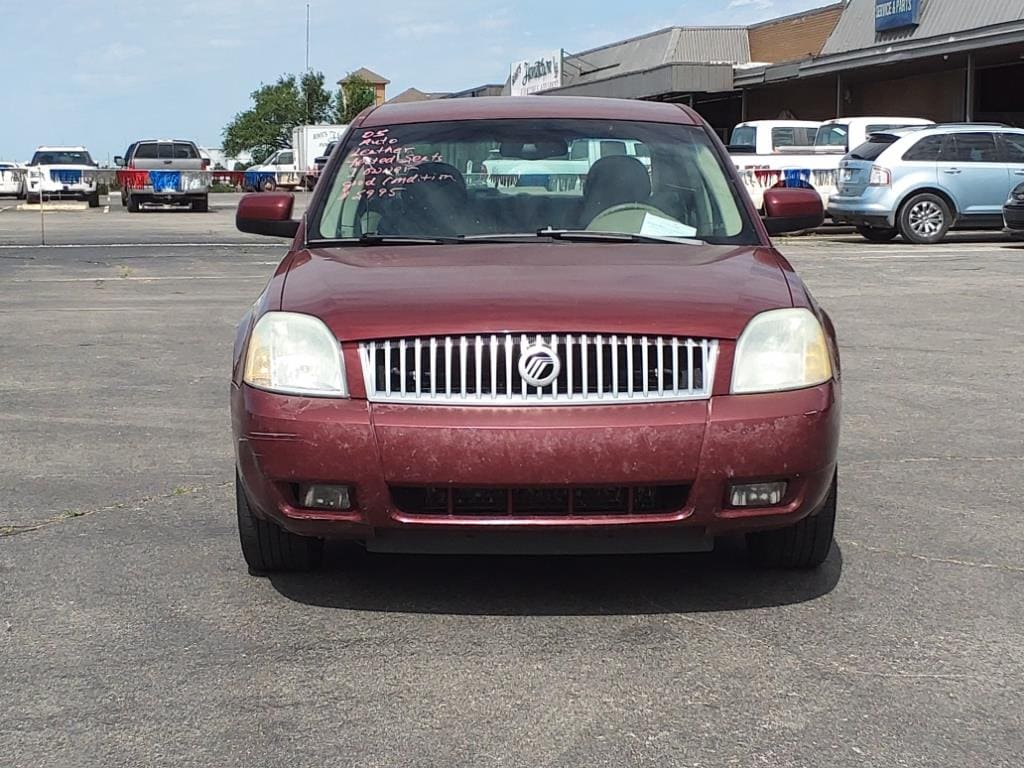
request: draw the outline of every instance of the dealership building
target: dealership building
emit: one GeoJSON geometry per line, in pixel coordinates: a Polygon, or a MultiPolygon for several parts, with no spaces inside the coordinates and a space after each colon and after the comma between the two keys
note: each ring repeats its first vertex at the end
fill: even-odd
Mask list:
{"type": "Polygon", "coordinates": [[[938,121],[995,121],[1024,126],[1024,42],[1024,0],[849,0],[747,27],[673,27],[579,53],[560,52],[546,60],[515,63],[505,93],[526,92],[644,99],[692,104],[723,137],[741,120],[784,118],[822,120],[838,116],[889,115],[925,117],[938,121]],[[516,72],[527,73],[527,84],[515,80],[516,72]]]}

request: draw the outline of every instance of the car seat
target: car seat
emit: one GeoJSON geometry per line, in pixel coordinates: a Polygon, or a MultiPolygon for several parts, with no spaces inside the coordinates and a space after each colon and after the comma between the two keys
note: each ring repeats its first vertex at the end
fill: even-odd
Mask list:
{"type": "Polygon", "coordinates": [[[400,205],[381,220],[378,232],[382,234],[431,237],[442,236],[451,236],[462,233],[459,226],[468,198],[464,177],[455,167],[445,163],[433,162],[422,164],[408,171],[404,176],[412,181],[400,187],[400,205]]]}
{"type": "Polygon", "coordinates": [[[627,203],[648,204],[651,192],[651,183],[649,174],[643,163],[631,156],[608,156],[597,160],[590,169],[585,179],[582,206],[580,214],[580,228],[586,228],[602,211],[627,203]]]}

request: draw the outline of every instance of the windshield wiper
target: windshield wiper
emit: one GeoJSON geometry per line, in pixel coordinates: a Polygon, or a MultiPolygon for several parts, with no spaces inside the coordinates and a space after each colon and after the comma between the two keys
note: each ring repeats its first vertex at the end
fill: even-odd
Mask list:
{"type": "Polygon", "coordinates": [[[660,235],[582,230],[554,229],[548,228],[537,230],[536,236],[570,241],[585,242],[589,241],[602,242],[659,243],[694,245],[707,245],[705,241],[694,238],[679,236],[660,235]]]}
{"type": "Polygon", "coordinates": [[[410,236],[367,233],[350,241],[364,246],[383,245],[420,245],[443,244],[458,244],[462,239],[452,236],[410,236]]]}

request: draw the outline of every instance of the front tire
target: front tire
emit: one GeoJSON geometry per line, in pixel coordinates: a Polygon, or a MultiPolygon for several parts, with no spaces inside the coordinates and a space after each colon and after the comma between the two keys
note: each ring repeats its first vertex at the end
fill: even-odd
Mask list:
{"type": "Polygon", "coordinates": [[[949,206],[943,198],[931,193],[922,193],[912,197],[902,206],[899,217],[899,230],[905,240],[917,244],[935,244],[943,239],[953,223],[953,217],[949,206]]]}
{"type": "Polygon", "coordinates": [[[833,544],[837,497],[837,480],[834,479],[829,495],[821,508],[814,514],[787,528],[747,534],[748,555],[754,565],[763,568],[814,569],[826,561],[833,544]]]}
{"type": "Polygon", "coordinates": [[[95,192],[87,196],[87,200],[89,208],[95,208],[99,207],[100,203],[99,198],[99,193],[95,192]]]}
{"type": "Polygon", "coordinates": [[[308,572],[318,568],[322,559],[323,543],[321,539],[300,536],[290,533],[271,521],[257,517],[252,510],[236,471],[235,493],[238,527],[242,553],[252,575],[263,575],[275,572],[308,572]]]}
{"type": "Polygon", "coordinates": [[[271,192],[277,190],[277,184],[275,179],[271,178],[267,178],[262,181],[259,185],[259,190],[266,192],[271,192]]]}
{"type": "Polygon", "coordinates": [[[879,227],[875,227],[864,225],[858,225],[856,229],[859,234],[866,239],[873,242],[889,242],[899,235],[899,231],[897,228],[879,227]]]}

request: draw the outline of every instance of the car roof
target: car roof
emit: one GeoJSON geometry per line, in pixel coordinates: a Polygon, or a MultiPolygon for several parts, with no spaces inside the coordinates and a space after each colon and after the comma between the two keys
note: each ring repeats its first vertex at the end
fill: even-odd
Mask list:
{"type": "Polygon", "coordinates": [[[826,121],[822,125],[841,124],[868,124],[881,122],[884,123],[897,123],[905,125],[933,125],[934,121],[922,118],[891,116],[859,116],[857,117],[850,117],[836,118],[826,121]]]}
{"type": "Polygon", "coordinates": [[[74,146],[43,145],[36,148],[36,152],[45,151],[51,152],[58,151],[78,151],[85,152],[89,151],[85,147],[80,145],[74,146]]]}
{"type": "Polygon", "coordinates": [[[197,145],[194,141],[186,139],[150,138],[152,139],[141,139],[131,143],[133,144],[152,143],[185,143],[197,145]]]}
{"type": "Polygon", "coordinates": [[[1004,133],[1024,133],[1024,129],[1010,126],[988,123],[962,123],[960,124],[939,124],[932,126],[928,126],[924,129],[929,135],[953,133],[986,131],[1004,133]]]}
{"type": "Polygon", "coordinates": [[[780,119],[778,120],[753,120],[740,122],[736,127],[745,126],[765,126],[769,127],[773,126],[782,127],[790,126],[797,127],[817,127],[821,125],[821,121],[791,120],[780,119]]]}
{"type": "Polygon", "coordinates": [[[673,123],[697,125],[700,119],[682,105],[658,102],[588,97],[532,96],[518,97],[506,97],[502,96],[435,100],[383,105],[374,109],[365,117],[362,126],[371,127],[395,124],[457,120],[555,118],[602,119],[673,123]]]}

